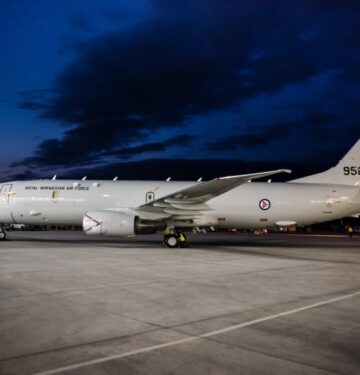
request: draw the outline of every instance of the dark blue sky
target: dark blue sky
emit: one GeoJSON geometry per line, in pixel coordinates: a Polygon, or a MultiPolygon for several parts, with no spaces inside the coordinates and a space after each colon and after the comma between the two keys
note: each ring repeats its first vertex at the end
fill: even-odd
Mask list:
{"type": "Polygon", "coordinates": [[[330,166],[360,137],[360,95],[359,1],[311,0],[273,1],[250,0],[222,1],[108,0],[104,2],[84,0],[16,0],[0,3],[0,120],[2,132],[0,154],[0,179],[46,177],[56,174],[66,177],[76,177],[84,174],[96,178],[118,175],[122,178],[194,178],[201,175],[208,177],[230,173],[240,173],[276,167],[293,167],[296,176],[330,166]]]}

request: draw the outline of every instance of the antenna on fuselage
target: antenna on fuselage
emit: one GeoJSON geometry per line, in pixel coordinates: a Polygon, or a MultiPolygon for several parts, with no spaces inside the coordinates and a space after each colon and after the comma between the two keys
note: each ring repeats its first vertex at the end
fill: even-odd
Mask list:
{"type": "Polygon", "coordinates": [[[197,182],[201,182],[203,178],[201,176],[197,181],[197,182]]]}
{"type": "Polygon", "coordinates": [[[82,181],[85,181],[87,177],[88,176],[84,176],[82,179],[82,181]]]}
{"type": "Polygon", "coordinates": [[[118,180],[118,176],[117,176],[113,178],[113,181],[117,181],[118,180]]]}
{"type": "Polygon", "coordinates": [[[57,175],[54,175],[52,178],[52,180],[56,180],[57,175]]]}
{"type": "Polygon", "coordinates": [[[171,177],[168,177],[166,180],[166,182],[169,182],[171,179],[171,177]]]}

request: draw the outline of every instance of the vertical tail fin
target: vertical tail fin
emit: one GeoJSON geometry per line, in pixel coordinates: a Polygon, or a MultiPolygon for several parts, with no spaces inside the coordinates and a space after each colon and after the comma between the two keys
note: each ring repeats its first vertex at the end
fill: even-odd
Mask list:
{"type": "Polygon", "coordinates": [[[291,182],[312,183],[323,183],[334,184],[353,185],[360,186],[360,138],[355,144],[348,152],[338,163],[335,167],[331,168],[327,171],[291,181],[291,182]]]}

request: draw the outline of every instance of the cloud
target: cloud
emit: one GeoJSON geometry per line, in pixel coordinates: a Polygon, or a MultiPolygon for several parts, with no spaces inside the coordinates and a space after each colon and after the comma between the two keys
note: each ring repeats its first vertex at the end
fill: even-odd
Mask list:
{"type": "Polygon", "coordinates": [[[98,30],[91,21],[90,19],[83,14],[79,12],[75,12],[68,20],[68,23],[70,27],[78,31],[88,32],[89,33],[93,33],[98,32],[98,30]]]}
{"type": "Polygon", "coordinates": [[[208,148],[217,150],[226,151],[236,150],[242,147],[251,149],[266,145],[279,139],[286,137],[290,130],[288,126],[283,124],[271,124],[273,125],[268,125],[262,129],[262,132],[255,133],[239,134],[234,136],[230,136],[216,143],[210,143],[208,148]]]}
{"type": "Polygon", "coordinates": [[[161,142],[146,143],[138,146],[130,147],[117,148],[109,150],[103,152],[98,156],[107,156],[118,157],[124,159],[130,158],[137,155],[144,153],[148,153],[155,152],[164,151],[167,149],[175,146],[184,145],[194,140],[195,137],[185,134],[168,139],[164,140],[161,142]]]}
{"type": "Polygon", "coordinates": [[[47,110],[49,105],[48,103],[51,99],[51,95],[55,92],[51,89],[36,89],[32,90],[21,91],[17,94],[24,99],[17,106],[22,109],[33,110],[37,111],[41,113],[47,110]]]}
{"type": "Polygon", "coordinates": [[[326,138],[326,132],[324,132],[324,126],[328,125],[339,118],[336,114],[325,112],[313,112],[306,114],[302,120],[283,122],[279,122],[267,124],[257,127],[256,131],[250,133],[234,134],[222,139],[215,143],[212,142],[207,145],[210,150],[232,151],[242,148],[252,149],[267,145],[285,138],[292,132],[296,131],[305,133],[313,137],[322,138],[326,138]]]}
{"type": "Polygon", "coordinates": [[[312,112],[308,114],[307,114],[299,125],[303,124],[304,125],[317,125],[326,124],[337,120],[338,119],[338,115],[328,112],[312,112]]]}
{"type": "MultiPolygon", "coordinates": [[[[127,147],[120,147],[110,148],[88,154],[81,154],[75,145],[65,145],[56,139],[52,139],[44,141],[36,154],[20,162],[13,163],[11,167],[27,166],[34,167],[39,166],[51,168],[61,166],[74,167],[84,165],[98,164],[100,160],[106,161],[110,158],[128,159],[139,154],[146,153],[163,151],[175,146],[179,146],[184,145],[192,141],[194,137],[186,134],[182,134],[159,142],[145,143],[137,146],[127,147]]],[[[79,148],[81,146],[79,138],[79,148]]]]}
{"type": "MultiPolygon", "coordinates": [[[[77,46],[77,58],[56,76],[50,93],[41,93],[40,99],[35,92],[25,93],[20,108],[37,110],[41,118],[49,122],[63,125],[66,129],[62,138],[48,140],[40,144],[33,156],[17,163],[42,167],[56,165],[70,166],[103,161],[107,151],[127,157],[152,151],[163,151],[168,148],[156,143],[149,143],[149,134],[166,129],[170,133],[176,128],[180,129],[189,118],[232,106],[257,95],[278,90],[287,85],[302,81],[323,71],[341,66],[346,71],[353,62],[351,53],[356,47],[353,32],[359,28],[353,19],[348,22],[352,9],[338,10],[338,3],[334,1],[315,6],[310,2],[297,1],[291,2],[281,1],[276,5],[265,1],[223,1],[153,1],[153,17],[129,30],[112,31],[89,39],[77,46]],[[342,50],[341,56],[332,51],[338,48],[342,50]],[[133,146],[135,142],[143,145],[133,146]]],[[[282,124],[268,126],[262,133],[247,134],[220,142],[223,147],[232,150],[239,144],[244,147],[257,147],[285,135],[288,131],[282,124]]],[[[81,17],[74,18],[78,26],[89,27],[81,17]]],[[[315,116],[308,121],[318,123],[327,119],[315,116]]],[[[204,133],[211,130],[204,125],[204,133]]]]}

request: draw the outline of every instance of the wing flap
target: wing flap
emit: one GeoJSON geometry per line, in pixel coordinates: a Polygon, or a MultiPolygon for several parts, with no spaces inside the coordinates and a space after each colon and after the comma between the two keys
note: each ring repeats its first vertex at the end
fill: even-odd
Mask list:
{"type": "Polygon", "coordinates": [[[171,207],[178,209],[185,210],[189,210],[204,211],[211,210],[211,209],[208,205],[204,204],[196,204],[190,203],[192,204],[171,204],[171,207]]]}

